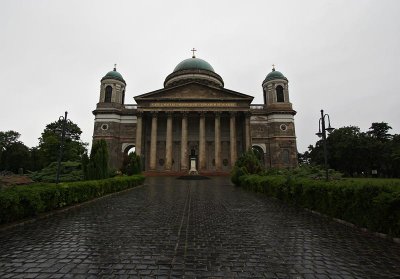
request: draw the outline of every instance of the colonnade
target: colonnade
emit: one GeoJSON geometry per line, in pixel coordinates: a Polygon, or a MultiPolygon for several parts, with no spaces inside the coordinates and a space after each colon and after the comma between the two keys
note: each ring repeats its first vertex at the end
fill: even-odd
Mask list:
{"type": "MultiPolygon", "coordinates": [[[[206,170],[206,130],[205,126],[207,112],[199,112],[199,140],[198,171],[206,170]]],[[[188,112],[181,112],[181,121],[182,126],[181,133],[181,171],[189,171],[188,161],[188,112]]],[[[166,112],[167,116],[166,129],[166,136],[165,171],[171,171],[173,158],[173,112],[166,112]]],[[[157,138],[158,112],[151,112],[151,125],[150,148],[150,155],[149,170],[154,172],[157,168],[157,138]]],[[[221,128],[221,112],[213,112],[215,121],[214,127],[215,143],[215,163],[216,171],[222,171],[221,128]]],[[[237,161],[237,143],[236,118],[237,112],[230,112],[230,130],[230,160],[232,165],[237,161]]],[[[142,156],[143,114],[139,113],[137,116],[136,141],[136,153],[142,156]]],[[[250,113],[246,112],[244,120],[245,132],[244,138],[245,144],[245,149],[248,150],[251,146],[250,113]]]]}

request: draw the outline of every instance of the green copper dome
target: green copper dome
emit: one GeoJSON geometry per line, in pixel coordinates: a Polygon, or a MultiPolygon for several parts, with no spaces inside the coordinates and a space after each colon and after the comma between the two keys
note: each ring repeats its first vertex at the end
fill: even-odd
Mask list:
{"type": "Polygon", "coordinates": [[[275,68],[273,68],[272,72],[269,73],[266,77],[263,83],[266,82],[277,79],[282,79],[287,80],[287,78],[280,72],[275,70],[275,68]]]}
{"type": "Polygon", "coordinates": [[[120,73],[116,71],[116,69],[115,67],[113,71],[109,71],[102,79],[102,80],[107,79],[115,79],[121,81],[125,83],[125,81],[120,73]]]}
{"type": "MultiPolygon", "coordinates": [[[[192,58],[186,59],[181,62],[177,65],[172,73],[167,76],[164,82],[164,87],[177,86],[183,84],[194,82],[200,83],[212,86],[223,87],[224,83],[220,75],[217,74],[209,63],[204,60],[197,58],[193,54],[192,58]]],[[[196,50],[192,50],[193,52],[196,50]]]]}
{"type": "Polygon", "coordinates": [[[214,70],[212,66],[207,62],[204,60],[198,58],[192,57],[181,62],[175,67],[174,72],[176,72],[182,70],[207,70],[213,72],[214,72],[214,70]]]}

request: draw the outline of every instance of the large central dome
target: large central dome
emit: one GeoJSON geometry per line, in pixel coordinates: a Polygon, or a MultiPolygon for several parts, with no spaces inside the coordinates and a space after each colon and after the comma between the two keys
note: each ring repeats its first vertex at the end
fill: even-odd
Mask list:
{"type": "Polygon", "coordinates": [[[174,72],[181,70],[189,70],[191,69],[196,70],[194,69],[206,70],[214,72],[214,70],[212,66],[206,61],[195,57],[191,57],[193,58],[186,59],[181,62],[175,67],[174,72]]]}
{"type": "Polygon", "coordinates": [[[198,82],[209,85],[214,86],[223,87],[224,85],[222,78],[216,73],[211,65],[206,61],[202,59],[194,57],[189,58],[182,61],[176,66],[171,74],[166,77],[164,84],[165,87],[174,86],[181,84],[192,82],[198,82]]]}

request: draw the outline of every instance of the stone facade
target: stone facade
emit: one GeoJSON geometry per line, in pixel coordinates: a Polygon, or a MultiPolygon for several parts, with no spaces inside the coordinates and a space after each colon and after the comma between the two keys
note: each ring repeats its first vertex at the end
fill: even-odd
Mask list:
{"type": "Polygon", "coordinates": [[[108,142],[110,166],[115,169],[121,169],[124,156],[131,147],[135,147],[142,159],[144,171],[178,173],[188,173],[192,163],[199,173],[220,173],[229,172],[240,154],[252,147],[257,151],[267,168],[291,168],[297,166],[297,152],[294,119],[295,112],[289,99],[288,81],[282,74],[273,70],[262,84],[264,96],[264,104],[252,105],[252,96],[226,89],[222,79],[206,61],[193,57],[180,63],[179,68],[167,77],[162,89],[134,97],[137,105],[125,105],[124,100],[126,83],[118,72],[109,72],[101,81],[100,100],[93,112],[95,120],[93,140],[104,139],[108,142]]]}

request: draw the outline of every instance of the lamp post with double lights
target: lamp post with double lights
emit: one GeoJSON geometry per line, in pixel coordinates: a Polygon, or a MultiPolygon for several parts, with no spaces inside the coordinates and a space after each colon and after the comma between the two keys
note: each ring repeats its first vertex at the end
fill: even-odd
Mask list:
{"type": "Polygon", "coordinates": [[[327,130],[329,134],[330,133],[336,128],[331,127],[330,120],[330,118],[328,114],[324,114],[324,112],[325,111],[321,110],[321,117],[319,120],[319,132],[315,134],[319,137],[322,137],[323,141],[324,155],[324,161],[326,176],[326,178],[327,182],[329,178],[328,169],[327,150],[327,142],[326,138],[327,138],[326,132],[327,130]],[[328,127],[326,129],[326,125],[325,118],[327,118],[328,123],[328,127]]]}
{"type": "Polygon", "coordinates": [[[56,184],[58,184],[60,175],[61,162],[63,154],[64,142],[67,135],[66,134],[66,127],[69,122],[70,124],[70,122],[67,118],[68,112],[66,111],[64,116],[60,116],[59,119],[60,122],[62,122],[62,126],[61,129],[57,129],[56,131],[60,133],[61,131],[61,141],[59,150],[59,154],[58,158],[57,167],[56,184]]]}

